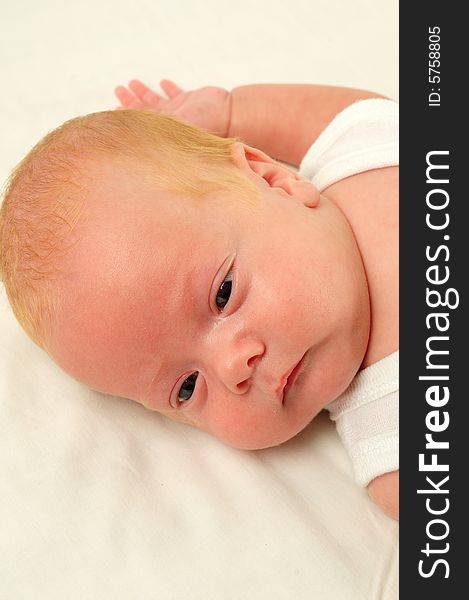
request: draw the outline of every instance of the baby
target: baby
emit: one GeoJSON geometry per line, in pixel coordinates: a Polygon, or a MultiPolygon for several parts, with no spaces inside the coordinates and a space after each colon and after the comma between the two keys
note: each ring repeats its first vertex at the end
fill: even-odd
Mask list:
{"type": "Polygon", "coordinates": [[[74,118],[46,136],[20,163],[10,178],[0,216],[0,271],[11,305],[23,328],[66,372],[95,390],[132,399],[173,419],[207,431],[230,445],[245,449],[258,449],[280,444],[301,432],[322,409],[329,408],[354,462],[357,478],[386,513],[398,518],[397,399],[398,299],[398,173],[396,149],[396,104],[375,94],[354,89],[309,85],[245,85],[230,92],[212,87],[186,92],[168,80],[161,81],[164,97],[137,81],[116,90],[122,109],[74,118]],[[282,163],[299,167],[299,174],[282,163]]]}

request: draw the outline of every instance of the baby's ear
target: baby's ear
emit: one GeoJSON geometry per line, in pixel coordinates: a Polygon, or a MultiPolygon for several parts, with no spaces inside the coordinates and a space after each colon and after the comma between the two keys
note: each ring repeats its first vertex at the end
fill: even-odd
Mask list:
{"type": "Polygon", "coordinates": [[[319,193],[313,184],[287,167],[279,163],[260,150],[246,145],[240,142],[234,144],[232,156],[233,163],[237,165],[248,177],[261,186],[267,186],[273,189],[277,188],[281,190],[306,206],[310,208],[315,208],[319,202],[319,193]]]}

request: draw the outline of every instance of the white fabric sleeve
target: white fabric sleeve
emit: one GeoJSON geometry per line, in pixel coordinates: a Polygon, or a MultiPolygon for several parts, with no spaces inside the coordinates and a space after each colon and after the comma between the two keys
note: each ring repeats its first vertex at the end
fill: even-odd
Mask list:
{"type": "Polygon", "coordinates": [[[354,174],[377,168],[397,165],[399,161],[399,106],[395,101],[384,99],[366,99],[352,104],[336,115],[332,121],[321,133],[304,156],[299,169],[300,174],[311,181],[321,191],[336,182],[354,174]]]}
{"type": "Polygon", "coordinates": [[[351,458],[357,481],[365,488],[372,479],[387,472],[393,471],[399,468],[399,380],[398,376],[399,364],[399,352],[397,351],[358,373],[347,390],[326,408],[329,412],[332,420],[336,422],[338,432],[351,458]]]}

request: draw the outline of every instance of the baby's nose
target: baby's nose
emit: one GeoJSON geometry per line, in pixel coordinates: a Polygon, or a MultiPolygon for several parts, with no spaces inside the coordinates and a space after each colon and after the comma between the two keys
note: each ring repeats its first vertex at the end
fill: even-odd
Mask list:
{"type": "Polygon", "coordinates": [[[217,375],[222,382],[232,393],[239,394],[243,394],[248,391],[252,383],[252,379],[256,369],[256,366],[265,351],[265,346],[261,341],[253,338],[245,338],[220,349],[218,346],[214,350],[213,357],[213,361],[217,375]]]}

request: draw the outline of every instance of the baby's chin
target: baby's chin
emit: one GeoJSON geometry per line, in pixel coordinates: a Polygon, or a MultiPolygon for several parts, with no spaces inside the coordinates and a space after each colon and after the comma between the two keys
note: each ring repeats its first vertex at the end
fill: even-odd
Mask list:
{"type": "Polygon", "coordinates": [[[277,447],[289,441],[301,432],[304,428],[304,427],[298,431],[294,434],[289,435],[280,437],[275,439],[267,440],[248,440],[241,442],[232,442],[219,438],[223,442],[232,447],[241,450],[261,450],[270,448],[277,447]]]}

